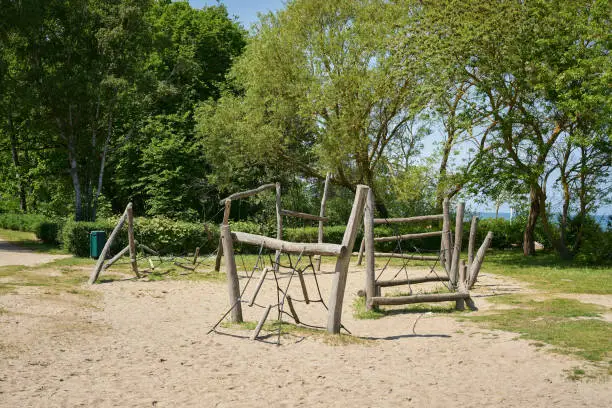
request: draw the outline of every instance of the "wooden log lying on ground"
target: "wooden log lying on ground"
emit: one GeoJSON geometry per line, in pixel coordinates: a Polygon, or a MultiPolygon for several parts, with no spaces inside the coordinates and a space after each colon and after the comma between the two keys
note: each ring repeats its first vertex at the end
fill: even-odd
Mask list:
{"type": "Polygon", "coordinates": [[[442,231],[433,231],[431,232],[405,234],[396,236],[392,236],[378,237],[374,238],[374,242],[387,242],[399,240],[416,239],[440,236],[442,235],[442,231]]]}
{"type": "MultiPolygon", "coordinates": [[[[394,258],[403,259],[413,260],[434,261],[440,258],[437,256],[433,256],[423,255],[411,253],[391,253],[375,252],[374,255],[375,258],[380,257],[394,258]]],[[[356,251],[351,255],[359,255],[356,251]]]]}
{"type": "Polygon", "coordinates": [[[296,243],[244,232],[235,231],[231,233],[232,239],[236,242],[259,246],[263,245],[264,248],[290,253],[309,255],[338,256],[346,251],[343,245],[323,243],[296,243]]]}
{"type": "Polygon", "coordinates": [[[430,282],[446,282],[450,279],[446,276],[427,276],[425,277],[419,277],[404,279],[390,280],[380,281],[376,281],[375,285],[378,287],[388,287],[405,285],[410,284],[416,284],[430,282]]]}
{"type": "Polygon", "coordinates": [[[111,245],[120,230],[124,224],[127,218],[127,209],[120,218],[118,222],[107,241],[100,255],[92,272],[88,281],[90,285],[94,283],[97,279],[101,270],[111,245]]]}
{"type": "Polygon", "coordinates": [[[236,200],[247,197],[255,195],[259,193],[268,189],[274,189],[277,185],[274,183],[268,183],[270,184],[265,184],[251,190],[248,190],[232,194],[224,199],[220,200],[220,205],[222,205],[228,200],[236,200]]]}
{"type": "Polygon", "coordinates": [[[281,215],[310,220],[324,222],[328,222],[330,218],[310,214],[294,211],[282,209],[280,211],[281,215]]]}
{"type": "Polygon", "coordinates": [[[407,223],[429,221],[443,220],[443,214],[436,214],[434,215],[427,215],[410,217],[402,218],[374,218],[373,222],[377,225],[382,224],[403,223],[407,223]]]}
{"type": "Polygon", "coordinates": [[[477,253],[470,269],[468,273],[469,277],[468,279],[467,288],[470,289],[473,287],[477,280],[478,275],[485,257],[486,252],[490,245],[492,241],[493,237],[493,232],[489,231],[477,253]]]}
{"type": "Polygon", "coordinates": [[[431,294],[419,294],[407,296],[387,297],[373,297],[371,300],[372,305],[398,305],[418,303],[438,302],[447,301],[455,301],[459,299],[466,299],[470,297],[470,294],[466,292],[452,292],[454,293],[431,294]]]}
{"type": "Polygon", "coordinates": [[[268,305],[258,324],[253,332],[251,336],[251,340],[255,340],[258,336],[268,316],[271,309],[272,305],[268,305]]]}
{"type": "Polygon", "coordinates": [[[193,271],[197,268],[194,266],[188,265],[175,261],[173,264],[184,269],[191,270],[189,271],[193,271]]]}

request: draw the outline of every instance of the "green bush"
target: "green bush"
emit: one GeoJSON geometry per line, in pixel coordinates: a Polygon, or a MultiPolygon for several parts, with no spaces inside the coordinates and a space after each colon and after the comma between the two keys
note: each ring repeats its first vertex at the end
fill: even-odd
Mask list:
{"type": "Polygon", "coordinates": [[[54,244],[59,244],[60,239],[60,235],[63,225],[63,221],[59,220],[57,221],[45,221],[38,224],[35,231],[37,238],[41,240],[45,243],[54,244]]]}
{"type": "Polygon", "coordinates": [[[32,232],[36,234],[37,238],[46,243],[53,244],[57,244],[59,231],[60,231],[63,224],[63,220],[54,220],[38,214],[24,214],[12,213],[10,214],[0,214],[0,228],[22,231],[32,232]]]}

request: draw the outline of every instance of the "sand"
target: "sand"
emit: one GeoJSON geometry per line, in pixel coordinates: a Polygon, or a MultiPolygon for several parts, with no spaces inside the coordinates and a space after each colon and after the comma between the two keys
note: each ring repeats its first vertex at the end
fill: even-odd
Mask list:
{"type": "MultiPolygon", "coordinates": [[[[589,381],[571,381],[567,374],[575,367],[583,367],[586,362],[573,357],[550,353],[517,338],[515,333],[484,330],[469,322],[462,322],[446,314],[400,314],[376,320],[355,320],[352,315],[352,302],[363,283],[363,269],[351,267],[344,304],[343,322],[355,335],[363,339],[360,344],[329,345],[320,337],[308,335],[287,335],[276,345],[274,335],[259,341],[248,340],[249,331],[220,329],[224,334],[207,332],[227,308],[226,285],[221,282],[193,281],[119,281],[94,285],[94,296],[46,294],[33,286],[0,297],[0,355],[0,407],[249,407],[256,406],[293,407],[497,407],[612,407],[612,388],[606,378],[589,381]]],[[[484,272],[474,294],[481,313],[491,307],[486,301],[488,295],[526,290],[517,282],[484,272]]],[[[298,313],[303,321],[324,326],[326,314],[320,303],[297,304],[298,313]]],[[[273,281],[268,279],[257,301],[264,305],[275,300],[273,281]]],[[[331,273],[321,275],[320,281],[326,302],[331,284],[331,273]]],[[[258,320],[263,309],[243,307],[246,320],[258,320]]],[[[316,297],[311,275],[306,276],[312,298],[316,297]]],[[[292,286],[291,293],[296,298],[302,298],[298,284],[292,286]]],[[[333,265],[323,265],[328,272],[333,265]]]]}
{"type": "Polygon", "coordinates": [[[0,266],[16,265],[31,266],[47,263],[57,259],[68,257],[71,255],[55,255],[43,253],[37,253],[12,244],[0,238],[0,266]]]}

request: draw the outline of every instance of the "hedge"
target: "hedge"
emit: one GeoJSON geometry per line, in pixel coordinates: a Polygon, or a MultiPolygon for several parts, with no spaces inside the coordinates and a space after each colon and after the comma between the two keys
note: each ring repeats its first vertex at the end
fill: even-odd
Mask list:
{"type": "Polygon", "coordinates": [[[32,232],[36,234],[37,238],[46,243],[55,244],[59,243],[58,237],[63,225],[63,220],[56,220],[37,214],[24,214],[9,213],[5,214],[0,214],[0,228],[21,231],[32,232]]]}

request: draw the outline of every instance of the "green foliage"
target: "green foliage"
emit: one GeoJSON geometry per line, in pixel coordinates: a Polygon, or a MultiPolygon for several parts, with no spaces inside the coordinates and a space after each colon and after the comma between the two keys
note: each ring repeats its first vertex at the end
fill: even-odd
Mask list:
{"type": "Polygon", "coordinates": [[[63,221],[56,219],[51,219],[42,215],[32,214],[0,214],[0,228],[21,231],[32,232],[36,234],[37,238],[47,244],[55,244],[59,243],[58,238],[58,234],[62,227],[63,221]]]}

